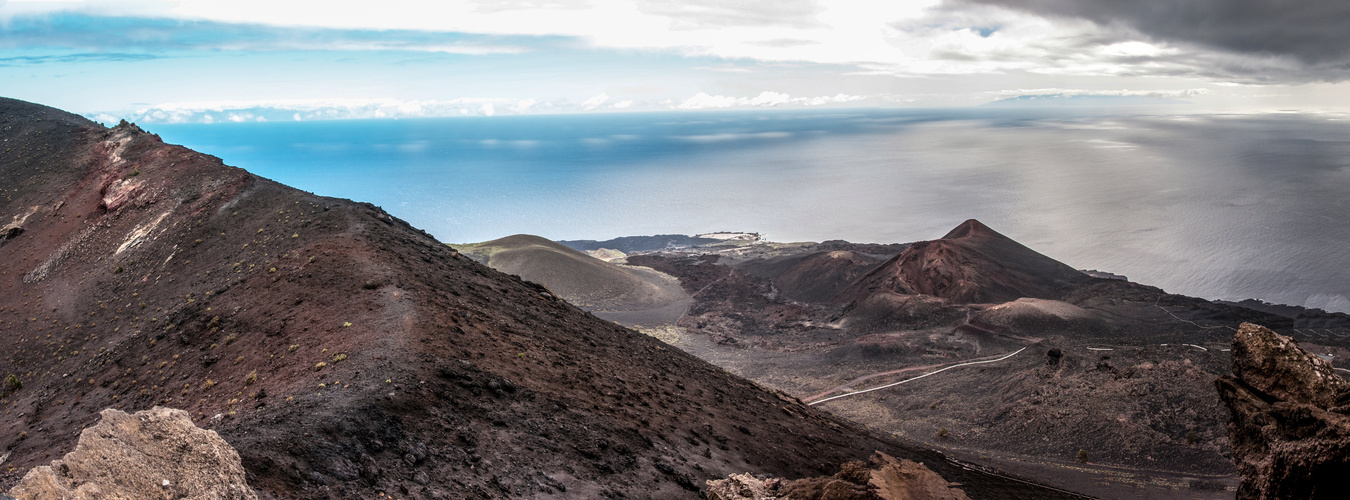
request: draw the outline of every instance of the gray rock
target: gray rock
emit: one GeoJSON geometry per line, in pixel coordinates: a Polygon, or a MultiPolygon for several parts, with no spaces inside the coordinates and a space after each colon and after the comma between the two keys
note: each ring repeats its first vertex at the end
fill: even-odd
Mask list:
{"type": "Polygon", "coordinates": [[[197,428],[186,411],[156,407],[132,415],[113,409],[104,409],[100,423],[82,432],[75,450],[49,465],[34,467],[8,492],[17,500],[47,500],[51,499],[92,500],[97,499],[118,500],[167,498],[201,500],[256,500],[258,495],[246,484],[245,473],[236,451],[213,431],[197,428]]]}

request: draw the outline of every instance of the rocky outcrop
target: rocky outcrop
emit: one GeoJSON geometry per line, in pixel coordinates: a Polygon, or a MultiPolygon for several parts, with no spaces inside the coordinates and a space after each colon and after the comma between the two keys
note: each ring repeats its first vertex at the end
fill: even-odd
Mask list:
{"type": "Polygon", "coordinates": [[[245,482],[245,472],[236,451],[213,431],[197,428],[186,411],[155,407],[132,415],[113,409],[103,410],[99,424],[84,430],[74,451],[46,466],[35,467],[8,493],[18,500],[151,499],[254,500],[258,497],[245,482]]]}
{"type": "Polygon", "coordinates": [[[707,488],[705,492],[705,497],[710,500],[756,500],[780,498],[785,492],[786,486],[791,484],[791,481],[769,477],[758,477],[749,473],[742,474],[731,474],[725,479],[707,481],[707,488]]]}
{"type": "Polygon", "coordinates": [[[1233,375],[1215,380],[1219,395],[1231,412],[1229,428],[1234,460],[1243,478],[1236,497],[1240,499],[1325,499],[1350,497],[1350,424],[1350,385],[1337,375],[1329,362],[1305,351],[1294,340],[1257,325],[1245,323],[1233,338],[1233,375]]]}
{"type": "Polygon", "coordinates": [[[854,461],[843,464],[839,473],[832,476],[823,476],[792,481],[775,478],[762,478],[747,474],[734,474],[725,479],[707,482],[706,497],[712,500],[767,500],[776,499],[813,500],[967,500],[965,493],[920,463],[898,459],[877,451],[868,463],[854,461]]]}

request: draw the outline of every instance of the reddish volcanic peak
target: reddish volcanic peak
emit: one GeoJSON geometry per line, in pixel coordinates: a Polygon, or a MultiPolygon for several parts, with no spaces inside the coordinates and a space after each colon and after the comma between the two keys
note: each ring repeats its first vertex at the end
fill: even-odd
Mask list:
{"type": "Polygon", "coordinates": [[[976,220],[972,219],[964,222],[940,239],[916,243],[861,279],[839,297],[846,301],[858,301],[879,292],[932,295],[960,303],[980,303],[1003,302],[1023,297],[1055,299],[1075,285],[1088,280],[1087,276],[1057,261],[1039,253],[993,230],[976,220]]]}
{"type": "Polygon", "coordinates": [[[950,231],[940,239],[946,239],[946,240],[970,238],[995,238],[1008,239],[1007,237],[990,228],[979,221],[975,219],[968,219],[950,231]]]}

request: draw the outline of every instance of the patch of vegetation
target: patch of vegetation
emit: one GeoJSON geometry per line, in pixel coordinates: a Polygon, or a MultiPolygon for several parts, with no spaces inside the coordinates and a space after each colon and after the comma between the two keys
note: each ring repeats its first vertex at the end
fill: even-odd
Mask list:
{"type": "Polygon", "coordinates": [[[257,382],[258,378],[257,370],[253,370],[246,376],[243,383],[247,386],[251,385],[257,382]]]}
{"type": "Polygon", "coordinates": [[[209,379],[204,382],[203,382],[201,386],[202,390],[208,390],[216,385],[216,383],[212,380],[209,379]]]}
{"type": "Polygon", "coordinates": [[[1189,430],[1185,436],[1185,439],[1188,445],[1196,445],[1199,441],[1199,437],[1194,430],[1189,430]]]}
{"type": "Polygon", "coordinates": [[[0,387],[3,387],[4,393],[11,393],[17,391],[22,388],[22,384],[16,375],[10,374],[4,378],[3,382],[0,382],[0,387]]]}
{"type": "Polygon", "coordinates": [[[1085,450],[1081,449],[1077,452],[1076,461],[1079,463],[1088,463],[1089,459],[1088,453],[1085,450]]]}
{"type": "Polygon", "coordinates": [[[327,366],[327,362],[319,362],[314,367],[316,371],[321,370],[327,366]]]}
{"type": "Polygon", "coordinates": [[[335,363],[343,361],[347,359],[347,354],[343,353],[338,353],[333,356],[333,362],[335,363]]]}
{"type": "Polygon", "coordinates": [[[937,439],[938,438],[944,438],[948,437],[949,433],[949,431],[944,427],[943,427],[939,429],[939,430],[936,434],[937,439]]]}

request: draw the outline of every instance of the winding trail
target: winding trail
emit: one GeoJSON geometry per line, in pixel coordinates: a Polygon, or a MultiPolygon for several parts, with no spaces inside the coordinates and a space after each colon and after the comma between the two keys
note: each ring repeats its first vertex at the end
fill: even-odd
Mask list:
{"type": "Polygon", "coordinates": [[[847,397],[892,387],[930,376],[954,368],[978,364],[983,364],[996,362],[1008,359],[1025,350],[1028,347],[1023,347],[1011,353],[996,359],[960,363],[943,368],[911,378],[889,384],[830,397],[807,403],[809,405],[815,405],[841,398],[847,397]]]}
{"type": "Polygon", "coordinates": [[[1156,299],[1154,305],[1178,321],[1190,324],[1203,330],[1209,330],[1213,329],[1226,328],[1233,331],[1237,331],[1237,329],[1226,325],[1210,326],[1206,327],[1192,321],[1183,319],[1177,316],[1169,310],[1160,305],[1161,296],[1156,299]]]}
{"type": "MultiPolygon", "coordinates": [[[[824,398],[829,395],[846,389],[851,386],[867,380],[885,376],[898,374],[915,371],[945,367],[945,364],[940,363],[930,365],[909,367],[895,370],[870,374],[853,379],[834,387],[802,399],[802,401],[809,404],[819,399],[824,398]]],[[[994,355],[974,359],[964,362],[992,360],[999,357],[999,355],[994,355]]]]}

